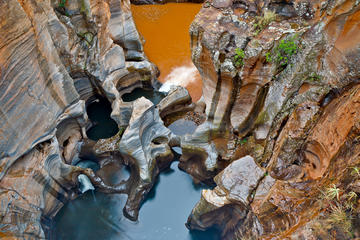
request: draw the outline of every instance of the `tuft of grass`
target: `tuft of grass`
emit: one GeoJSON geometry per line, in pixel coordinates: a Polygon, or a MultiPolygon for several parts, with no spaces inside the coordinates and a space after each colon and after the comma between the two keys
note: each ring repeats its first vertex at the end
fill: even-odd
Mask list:
{"type": "Polygon", "coordinates": [[[325,191],[320,190],[321,194],[320,201],[320,205],[321,209],[325,210],[324,215],[320,216],[315,222],[317,223],[313,227],[314,232],[321,235],[338,234],[345,236],[347,235],[354,237],[353,231],[355,226],[353,224],[353,218],[357,217],[356,209],[358,209],[358,193],[350,189],[346,189],[342,190],[333,184],[324,190],[325,191]]]}
{"type": "Polygon", "coordinates": [[[356,202],[357,197],[358,197],[356,193],[354,191],[350,191],[350,192],[346,194],[346,200],[343,205],[347,208],[345,209],[347,209],[351,211],[354,209],[354,205],[356,202]]]}
{"type": "Polygon", "coordinates": [[[326,187],[325,195],[326,199],[327,199],[331,200],[337,198],[335,199],[340,200],[340,194],[341,190],[338,188],[337,188],[335,184],[332,184],[332,186],[327,188],[326,187]]]}
{"type": "Polygon", "coordinates": [[[235,50],[234,63],[236,67],[242,67],[244,64],[245,53],[243,49],[237,48],[235,50]]]}
{"type": "Polygon", "coordinates": [[[354,176],[360,177],[360,171],[359,167],[352,167],[351,175],[354,176]]]}
{"type": "Polygon", "coordinates": [[[357,195],[354,191],[350,191],[347,195],[347,200],[350,201],[356,200],[357,196],[357,195]]]}
{"type": "Polygon", "coordinates": [[[327,222],[331,225],[334,225],[342,229],[345,233],[350,234],[351,234],[352,223],[351,218],[352,220],[351,216],[348,216],[344,208],[339,204],[334,204],[336,205],[331,205],[330,210],[330,214],[328,220],[327,218],[327,222]]]}
{"type": "Polygon", "coordinates": [[[269,11],[265,11],[263,16],[257,16],[253,25],[254,34],[255,36],[257,35],[264,29],[273,21],[275,21],[277,16],[275,12],[271,11],[267,10],[269,11]]]}

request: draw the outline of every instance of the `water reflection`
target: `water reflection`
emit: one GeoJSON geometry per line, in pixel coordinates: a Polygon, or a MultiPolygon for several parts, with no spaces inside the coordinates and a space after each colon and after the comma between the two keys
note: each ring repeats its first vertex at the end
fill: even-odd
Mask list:
{"type": "Polygon", "coordinates": [[[95,193],[95,200],[90,191],[66,205],[55,218],[55,232],[52,238],[61,240],[70,239],[74,240],[91,239],[104,239],[108,240],[117,239],[152,240],[213,240],[220,239],[216,231],[202,232],[194,232],[190,233],[184,225],[191,210],[199,199],[201,190],[204,186],[193,187],[193,183],[189,175],[179,170],[177,166],[178,162],[174,162],[169,170],[162,173],[158,181],[141,208],[138,222],[132,222],[126,219],[122,213],[122,209],[126,201],[126,195],[95,193]]]}
{"type": "Polygon", "coordinates": [[[123,101],[128,102],[134,101],[139,98],[142,97],[144,97],[151,101],[155,105],[159,103],[166,95],[165,93],[153,90],[149,90],[141,88],[135,88],[131,93],[127,93],[123,95],[122,96],[123,101]]]}
{"type": "MultiPolygon", "coordinates": [[[[182,119],[180,119],[174,122],[170,125],[167,127],[175,134],[181,136],[186,134],[190,134],[194,132],[197,126],[194,122],[182,119]]],[[[173,151],[177,154],[179,154],[179,156],[178,156],[179,158],[182,153],[182,149],[179,147],[172,147],[173,151]]]]}
{"type": "MultiPolygon", "coordinates": [[[[119,240],[123,239],[142,240],[217,240],[221,238],[216,230],[212,230],[204,232],[198,231],[189,232],[185,225],[185,223],[192,209],[200,198],[201,190],[208,186],[194,184],[190,176],[186,173],[178,169],[178,162],[173,162],[170,168],[161,173],[140,209],[139,218],[137,222],[131,222],[123,216],[122,210],[126,201],[126,195],[112,194],[105,194],[98,192],[89,191],[73,201],[67,203],[60,211],[55,218],[53,232],[49,234],[51,239],[64,240],[96,240],[100,239],[105,240],[119,240]]],[[[106,183],[111,184],[116,184],[129,177],[129,170],[125,167],[115,163],[112,163],[97,171],[97,174],[103,178],[106,183]]],[[[171,124],[169,128],[174,134],[181,135],[190,134],[194,132],[197,126],[193,122],[180,119],[171,124]]],[[[175,154],[177,161],[181,155],[175,154]]],[[[87,161],[80,164],[86,164],[90,166],[87,161]]]]}
{"type": "Polygon", "coordinates": [[[171,131],[173,133],[176,135],[182,136],[186,134],[192,134],[195,130],[197,127],[197,125],[192,121],[186,120],[184,119],[180,119],[174,122],[170,125],[168,127],[171,131]]]}

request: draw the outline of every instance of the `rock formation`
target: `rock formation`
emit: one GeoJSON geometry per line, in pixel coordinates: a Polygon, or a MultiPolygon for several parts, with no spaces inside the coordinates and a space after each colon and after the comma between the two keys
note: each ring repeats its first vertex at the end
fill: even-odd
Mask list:
{"type": "Polygon", "coordinates": [[[217,187],[213,190],[204,190],[200,201],[193,210],[187,224],[190,229],[204,229],[217,225],[223,233],[223,239],[292,238],[296,239],[337,238],[348,238],[360,235],[355,218],[360,204],[348,199],[351,194],[357,200],[360,193],[355,186],[359,176],[351,173],[351,169],[359,169],[358,153],[359,115],[358,107],[360,40],[359,22],[360,6],[358,1],[227,1],[215,0],[206,2],[190,28],[193,61],[201,73],[203,81],[203,96],[201,100],[206,106],[207,121],[182,143],[183,153],[180,165],[198,180],[209,181],[219,172],[215,179],[217,187]],[[337,223],[332,216],[337,213],[346,218],[337,223]],[[352,218],[347,228],[340,223],[352,218]],[[249,158],[246,154],[254,158],[251,164],[249,158]],[[333,198],[329,192],[337,192],[333,198]],[[352,206],[343,206],[350,201],[352,206]]]}
{"type": "Polygon", "coordinates": [[[159,109],[161,119],[168,120],[194,109],[194,105],[188,91],[184,87],[178,86],[173,86],[167,94],[167,96],[160,101],[157,105],[159,109]]]}
{"type": "Polygon", "coordinates": [[[154,105],[150,101],[143,97],[138,99],[132,103],[131,117],[124,132],[108,139],[99,140],[94,147],[95,153],[100,158],[105,158],[109,155],[115,156],[114,160],[130,167],[130,178],[123,182],[117,186],[113,186],[113,191],[111,186],[99,186],[100,191],[112,191],[124,193],[128,195],[127,201],[123,210],[125,216],[132,220],[137,220],[141,204],[152,187],[160,171],[170,166],[174,156],[170,148],[176,146],[180,146],[180,138],[171,133],[169,129],[165,127],[160,115],[166,118],[170,113],[175,114],[176,110],[181,111],[191,108],[191,99],[188,92],[182,87],[175,87],[158,105],[154,105]]]}
{"type": "Polygon", "coordinates": [[[0,2],[1,25],[0,30],[0,121],[1,128],[0,141],[0,179],[1,219],[0,236],[20,238],[45,238],[40,222],[42,218],[46,230],[46,220],[51,219],[66,201],[74,197],[78,192],[78,175],[83,174],[89,177],[95,187],[122,193],[122,188],[113,188],[106,185],[91,170],[70,165],[77,156],[80,141],[86,140],[86,128],[89,123],[85,111],[85,105],[97,94],[104,96],[111,102],[113,111],[111,115],[120,127],[129,124],[119,114],[126,106],[121,99],[122,94],[140,86],[150,86],[156,74],[156,69],[144,56],[141,42],[131,16],[129,1],[99,1],[89,0],[67,1],[23,1],[12,0],[0,2]]]}
{"type": "Polygon", "coordinates": [[[360,173],[359,146],[360,60],[360,3],[354,0],[311,1],[305,0],[242,0],[207,0],[190,28],[193,61],[201,73],[203,81],[203,97],[197,104],[197,112],[203,109],[207,119],[190,135],[175,137],[164,125],[180,114],[194,108],[187,91],[181,87],[172,89],[157,106],[143,98],[127,103],[123,102],[121,96],[137,87],[151,86],[158,73],[156,67],[144,55],[141,41],[131,17],[130,2],[117,0],[31,1],[8,0],[0,2],[0,188],[1,215],[0,237],[36,239],[45,238],[52,219],[65,202],[80,194],[78,178],[89,180],[98,191],[127,194],[128,198],[123,213],[132,220],[137,219],[139,208],[161,170],[172,162],[170,147],[182,145],[182,155],[179,166],[193,176],[194,180],[216,185],[213,190],[204,190],[187,223],[188,228],[204,230],[215,226],[221,230],[223,239],[269,239],[273,238],[312,239],[345,239],[360,236],[360,173]],[[86,131],[91,125],[86,113],[86,107],[94,101],[97,95],[104,97],[111,103],[111,118],[118,124],[119,132],[112,137],[95,142],[87,138],[86,131]],[[80,160],[95,159],[100,168],[114,162],[130,166],[130,178],[112,186],[88,167],[75,166],[80,160]]]}
{"type": "Polygon", "coordinates": [[[137,5],[159,4],[172,3],[170,2],[177,3],[183,3],[187,2],[196,3],[201,3],[205,1],[201,0],[168,0],[131,0],[131,3],[137,5]]]}

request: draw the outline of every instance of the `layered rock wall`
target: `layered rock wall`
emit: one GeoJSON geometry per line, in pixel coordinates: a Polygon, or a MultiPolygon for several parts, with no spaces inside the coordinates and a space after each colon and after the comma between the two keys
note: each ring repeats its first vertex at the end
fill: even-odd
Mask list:
{"type": "Polygon", "coordinates": [[[92,101],[95,94],[99,94],[108,98],[113,107],[112,118],[121,126],[128,124],[120,114],[122,105],[121,94],[139,86],[150,86],[156,72],[155,68],[144,56],[141,42],[132,19],[129,1],[100,1],[90,0],[68,1],[10,1],[0,1],[0,145],[0,153],[1,223],[0,236],[37,239],[45,236],[39,220],[51,219],[63,204],[77,193],[77,177],[80,173],[88,175],[96,186],[103,184],[90,170],[70,165],[80,147],[79,143],[87,138],[85,131],[89,123],[86,114],[86,101],[92,101]]]}
{"type": "MultiPolygon", "coordinates": [[[[330,218],[339,204],[339,199],[323,200],[322,194],[334,189],[342,192],[342,203],[351,190],[358,197],[360,193],[349,187],[344,182],[357,182],[356,176],[350,177],[349,169],[359,165],[357,144],[359,111],[358,104],[360,42],[359,19],[360,7],[358,1],[217,1],[205,2],[190,29],[193,61],[201,73],[203,81],[203,96],[201,100],[206,106],[207,120],[183,144],[182,167],[200,181],[209,181],[227,165],[229,166],[215,177],[217,188],[203,191],[202,197],[189,218],[188,225],[191,229],[204,229],[216,225],[222,230],[224,239],[262,238],[318,238],[319,232],[311,231],[310,221],[320,214],[321,218],[330,218]],[[253,159],[252,165],[242,164],[244,155],[250,155],[253,159]],[[214,168],[209,169],[209,161],[214,168]],[[250,175],[242,174],[245,170],[250,175]]],[[[325,226],[322,237],[330,238],[350,235],[336,223],[325,226]]],[[[353,213],[346,207],[341,207],[349,216],[353,213]]],[[[352,234],[359,234],[353,225],[352,234]]]]}

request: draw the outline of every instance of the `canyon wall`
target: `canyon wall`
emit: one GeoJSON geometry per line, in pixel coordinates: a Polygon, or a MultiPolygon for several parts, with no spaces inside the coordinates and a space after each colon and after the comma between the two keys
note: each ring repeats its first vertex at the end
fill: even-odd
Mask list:
{"type": "Polygon", "coordinates": [[[111,116],[120,127],[128,124],[120,112],[127,108],[120,98],[122,93],[128,92],[136,87],[150,86],[158,71],[146,58],[143,53],[142,43],[131,16],[130,2],[113,0],[107,1],[86,0],[66,1],[43,0],[39,1],[24,1],[10,0],[0,2],[0,153],[0,186],[1,216],[0,237],[35,238],[45,238],[40,222],[45,222],[53,217],[61,206],[77,192],[77,176],[81,173],[93,176],[92,181],[96,184],[96,178],[90,170],[71,165],[80,143],[86,136],[86,130],[89,126],[85,108],[94,98],[96,94],[104,96],[111,102],[113,110],[111,116]]]}
{"type": "Polygon", "coordinates": [[[359,112],[360,6],[358,1],[307,1],[303,0],[277,1],[246,1],[215,0],[205,2],[190,28],[192,57],[194,63],[201,73],[203,82],[203,95],[197,106],[205,106],[206,121],[181,143],[183,152],[180,165],[197,180],[217,184],[214,190],[203,190],[201,199],[191,213],[187,225],[191,229],[203,230],[215,226],[222,230],[223,239],[329,239],[344,239],[359,236],[359,175],[355,174],[359,164],[359,112]]]}
{"type": "Polygon", "coordinates": [[[298,0],[235,1],[227,0],[206,1],[190,28],[192,59],[203,78],[203,97],[197,104],[197,110],[207,118],[193,134],[180,138],[172,135],[160,119],[193,108],[188,93],[182,88],[175,89],[156,106],[145,100],[128,103],[122,102],[121,95],[141,86],[151,86],[158,71],[147,59],[143,52],[141,39],[132,20],[129,1],[96,0],[57,1],[51,0],[0,1],[0,186],[1,216],[0,237],[26,238],[33,239],[45,238],[44,230],[51,227],[51,219],[67,200],[74,198],[78,193],[78,175],[85,174],[100,191],[127,193],[131,199],[124,208],[125,215],[135,220],[144,197],[151,188],[159,171],[172,162],[171,146],[181,145],[183,154],[179,166],[193,176],[194,180],[215,185],[214,190],[204,190],[186,225],[191,229],[204,230],[215,226],[222,230],[222,239],[253,239],[264,238],[321,239],[359,237],[360,191],[359,129],[360,21],[359,1],[351,0],[314,1],[298,0]],[[109,186],[91,170],[73,165],[84,145],[109,162],[121,160],[131,168],[131,180],[115,186],[109,186]],[[112,105],[111,117],[118,125],[119,131],[114,137],[96,142],[87,139],[86,131],[91,125],[86,114],[86,106],[95,100],[96,94],[106,97],[112,105]],[[160,132],[150,131],[154,127],[160,132]]]}

